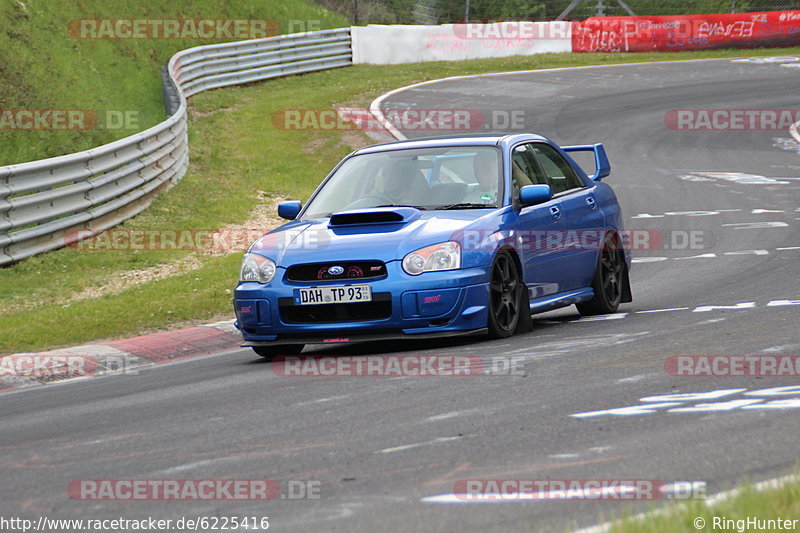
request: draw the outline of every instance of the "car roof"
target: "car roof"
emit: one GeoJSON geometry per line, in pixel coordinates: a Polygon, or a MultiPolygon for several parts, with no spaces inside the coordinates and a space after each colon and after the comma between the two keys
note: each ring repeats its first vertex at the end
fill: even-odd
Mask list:
{"type": "Polygon", "coordinates": [[[456,146],[500,146],[506,144],[511,144],[525,140],[550,142],[546,138],[540,135],[528,133],[519,134],[487,133],[485,134],[470,134],[452,135],[414,139],[377,144],[357,150],[352,155],[407,149],[430,148],[456,146]]]}

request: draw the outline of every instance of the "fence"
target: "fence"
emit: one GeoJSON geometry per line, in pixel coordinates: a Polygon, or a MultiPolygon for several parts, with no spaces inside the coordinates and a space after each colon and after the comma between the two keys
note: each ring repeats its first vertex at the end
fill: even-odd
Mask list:
{"type": "Polygon", "coordinates": [[[157,193],[182,179],[188,164],[187,117],[186,97],[209,89],[294,74],[344,66],[352,64],[350,29],[344,28],[254,40],[195,47],[177,53],[169,61],[164,73],[164,97],[169,117],[163,122],[142,132],[90,150],[48,159],[0,167],[0,265],[9,264],[30,256],[70,244],[81,230],[101,231],[132,217],[148,206],[157,193]]]}

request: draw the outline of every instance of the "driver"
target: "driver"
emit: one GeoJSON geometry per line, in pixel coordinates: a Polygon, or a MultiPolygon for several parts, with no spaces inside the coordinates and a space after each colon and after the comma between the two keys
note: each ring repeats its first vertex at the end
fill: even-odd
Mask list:
{"type": "Polygon", "coordinates": [[[384,203],[392,203],[394,204],[403,203],[408,195],[404,194],[405,190],[412,183],[411,178],[419,172],[415,164],[411,161],[407,159],[400,159],[391,162],[382,169],[382,196],[387,201],[384,203]]]}
{"type": "Polygon", "coordinates": [[[403,205],[409,203],[410,190],[414,175],[419,175],[419,171],[413,161],[400,159],[390,161],[382,166],[379,178],[375,180],[372,190],[346,206],[345,210],[366,208],[385,205],[403,205]]]}
{"type": "Polygon", "coordinates": [[[475,176],[477,180],[477,185],[469,191],[463,201],[469,203],[483,203],[487,204],[496,202],[498,183],[498,176],[496,155],[493,152],[482,150],[477,152],[473,159],[473,168],[475,176]]]}

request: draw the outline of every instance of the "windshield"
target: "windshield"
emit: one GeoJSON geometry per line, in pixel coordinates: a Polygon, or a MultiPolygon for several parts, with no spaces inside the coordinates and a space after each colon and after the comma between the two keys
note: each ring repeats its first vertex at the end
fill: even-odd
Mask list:
{"type": "Polygon", "coordinates": [[[403,150],[359,155],[350,158],[335,172],[309,204],[304,215],[304,219],[324,217],[340,211],[387,206],[410,206],[422,209],[463,209],[500,207],[502,193],[499,149],[488,146],[461,146],[403,150]]]}

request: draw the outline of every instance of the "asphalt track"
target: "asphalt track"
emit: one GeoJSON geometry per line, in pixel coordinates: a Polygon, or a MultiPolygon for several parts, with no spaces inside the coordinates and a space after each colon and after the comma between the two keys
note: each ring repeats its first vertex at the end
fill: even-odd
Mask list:
{"type": "Polygon", "coordinates": [[[634,301],[608,320],[584,321],[572,307],[536,317],[534,332],[499,341],[469,340],[381,344],[314,351],[343,354],[447,354],[522,357],[524,374],[453,378],[291,378],[278,376],[248,349],[146,369],[135,375],[119,375],[4,393],[0,400],[0,516],[73,518],[239,516],[269,516],[270,531],[557,531],[597,523],[623,508],[643,510],[645,503],[540,501],[493,503],[449,503],[457,479],[593,479],[702,480],[711,494],[731,487],[744,477],[759,480],[785,474],[797,464],[800,429],[797,402],[767,403],[795,398],[800,394],[747,396],[741,391],[713,400],[699,398],[644,413],[572,415],[643,404],[642,397],[733,389],[755,390],[800,384],[798,378],[752,377],[672,377],[664,370],[664,359],[672,355],[799,354],[800,252],[800,147],[786,131],[676,131],[665,127],[664,114],[673,109],[797,109],[798,69],[781,64],[716,60],[567,70],[451,80],[398,92],[382,102],[383,108],[474,109],[485,111],[524,111],[524,127],[564,144],[604,142],[614,169],[609,181],[619,195],[629,229],[653,229],[669,236],[694,231],[704,239],[700,247],[640,251],[632,273],[634,301]],[[264,502],[114,502],[70,500],[66,487],[72,479],[275,479],[284,490],[289,480],[318,480],[321,498],[264,502]],[[667,411],[713,403],[695,412],[667,411]],[[752,174],[775,180],[712,173],[752,174]]]}

